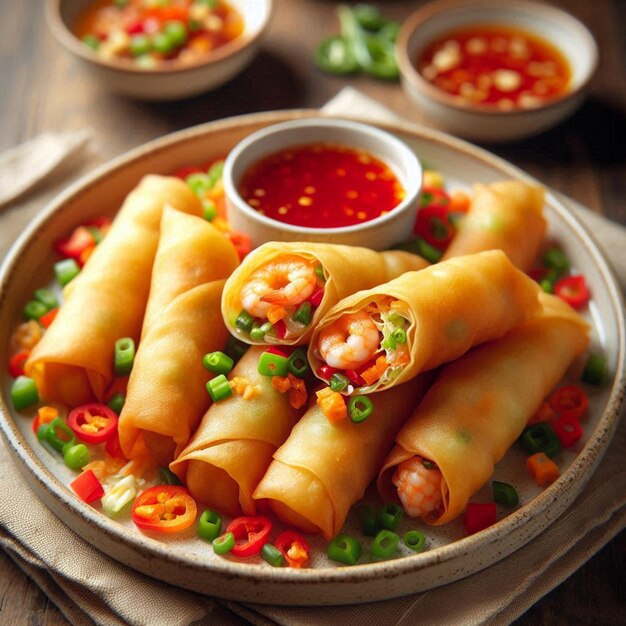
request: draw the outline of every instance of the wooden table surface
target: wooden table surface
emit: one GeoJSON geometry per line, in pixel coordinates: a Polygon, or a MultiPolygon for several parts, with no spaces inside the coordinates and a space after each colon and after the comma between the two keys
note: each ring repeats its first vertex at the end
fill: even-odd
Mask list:
{"type": "MultiPolygon", "coordinates": [[[[89,126],[95,134],[96,153],[78,174],[151,139],[188,126],[240,114],[266,110],[319,107],[348,84],[379,100],[408,121],[423,122],[422,114],[410,105],[397,84],[382,83],[368,78],[338,78],[317,72],[310,59],[318,39],[338,31],[334,2],[319,0],[275,0],[275,17],[260,54],[245,72],[215,92],[181,102],[150,104],[128,100],[106,92],[90,75],[53,40],[44,23],[41,0],[0,0],[3,18],[0,22],[0,152],[45,131],[77,130],[89,126]]],[[[626,225],[626,3],[621,0],[558,0],[550,3],[564,7],[588,25],[599,43],[601,58],[588,100],[574,116],[556,128],[537,137],[511,145],[489,148],[494,152],[522,168],[548,186],[565,193],[595,211],[626,225]]],[[[515,623],[519,625],[542,624],[617,624],[626,617],[625,559],[626,537],[623,532],[576,573],[540,601],[515,623]]],[[[58,610],[4,553],[0,552],[0,624],[67,624],[58,610]]],[[[377,3],[387,16],[401,20],[423,2],[390,0],[377,3]]]]}

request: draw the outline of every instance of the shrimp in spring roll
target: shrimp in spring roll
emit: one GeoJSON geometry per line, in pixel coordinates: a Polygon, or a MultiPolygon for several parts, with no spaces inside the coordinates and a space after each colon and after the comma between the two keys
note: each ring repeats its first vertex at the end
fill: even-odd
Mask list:
{"type": "Polygon", "coordinates": [[[274,378],[258,373],[258,361],[265,348],[252,346],[243,356],[229,375],[230,384],[241,391],[209,407],[191,441],[170,467],[185,483],[193,497],[206,505],[232,516],[255,513],[255,503],[252,494],[272,460],[272,455],[288,436],[292,428],[304,411],[306,393],[299,399],[294,399],[291,393],[282,393],[273,386],[274,378]]]}
{"type": "Polygon", "coordinates": [[[439,525],[450,522],[460,515],[470,498],[492,475],[494,467],[520,435],[528,422],[548,393],[562,378],[576,357],[584,352],[588,344],[588,324],[570,307],[555,296],[542,294],[543,311],[540,316],[513,329],[502,338],[477,347],[456,361],[443,367],[431,388],[396,438],[396,445],[384,462],[377,481],[379,492],[385,501],[399,501],[410,516],[423,518],[428,524],[439,525]]]}
{"type": "Polygon", "coordinates": [[[540,289],[534,281],[515,267],[502,251],[493,250],[450,259],[417,272],[409,272],[385,284],[347,297],[330,310],[314,330],[308,352],[309,361],[316,375],[329,383],[332,377],[345,383],[342,392],[366,394],[386,389],[405,382],[420,373],[457,358],[474,346],[500,337],[513,327],[537,315],[541,309],[538,298],[540,289]]]}
{"type": "Polygon", "coordinates": [[[505,252],[515,266],[524,271],[529,271],[537,255],[546,230],[546,221],[543,215],[543,209],[545,192],[541,187],[515,180],[509,180],[488,184],[477,184],[473,186],[471,204],[468,212],[459,223],[457,232],[441,260],[491,249],[499,249],[505,252]]]}
{"type": "Polygon", "coordinates": [[[129,380],[127,397],[119,419],[119,433],[122,450],[129,459],[149,455],[157,465],[167,465],[186,444],[211,401],[205,386],[211,375],[201,364],[205,353],[223,349],[228,336],[220,314],[220,303],[224,280],[238,264],[238,256],[232,243],[205,219],[166,208],[163,214],[160,239],[154,263],[150,293],[144,327],[129,380]]]}
{"type": "Polygon", "coordinates": [[[197,215],[202,215],[202,206],[199,200],[183,181],[175,177],[145,176],[138,186],[128,195],[104,240],[98,245],[79,275],[65,288],[65,300],[56,318],[30,356],[25,368],[28,375],[34,378],[41,397],[48,401],[57,401],[73,406],[102,398],[113,377],[114,344],[119,338],[130,337],[138,341],[149,291],[151,271],[158,244],[160,223],[164,206],[169,205],[182,212],[197,215]]]}
{"type": "Polygon", "coordinates": [[[366,289],[385,282],[407,271],[419,270],[429,265],[421,256],[401,251],[376,252],[367,248],[321,243],[299,242],[268,242],[248,255],[241,265],[228,280],[224,292],[222,311],[230,332],[238,338],[250,344],[303,345],[307,343],[316,324],[327,311],[341,299],[361,289],[366,289]]]}
{"type": "Polygon", "coordinates": [[[274,459],[254,493],[254,499],[266,501],[274,513],[285,522],[306,532],[321,533],[329,540],[341,530],[351,506],[363,496],[367,487],[375,476],[397,433],[423,395],[431,377],[427,374],[372,397],[373,413],[365,422],[355,423],[348,419],[331,422],[317,405],[312,405],[294,428],[286,442],[274,453],[274,459]]]}

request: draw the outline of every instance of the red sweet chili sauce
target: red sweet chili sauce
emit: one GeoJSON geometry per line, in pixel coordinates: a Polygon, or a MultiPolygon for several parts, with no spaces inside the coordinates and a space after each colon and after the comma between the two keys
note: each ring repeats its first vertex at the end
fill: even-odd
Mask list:
{"type": "Polygon", "coordinates": [[[244,200],[257,211],[268,217],[287,224],[320,229],[348,226],[371,220],[386,214],[401,202],[405,195],[405,190],[391,169],[379,159],[364,151],[340,145],[322,143],[292,147],[266,157],[251,167],[243,176],[239,191],[244,200]]]}
{"type": "Polygon", "coordinates": [[[569,64],[561,52],[547,40],[518,29],[501,26],[489,26],[485,25],[452,31],[436,39],[416,58],[416,66],[422,77],[440,89],[469,103],[491,106],[504,110],[534,108],[563,95],[567,91],[571,76],[569,64]]]}

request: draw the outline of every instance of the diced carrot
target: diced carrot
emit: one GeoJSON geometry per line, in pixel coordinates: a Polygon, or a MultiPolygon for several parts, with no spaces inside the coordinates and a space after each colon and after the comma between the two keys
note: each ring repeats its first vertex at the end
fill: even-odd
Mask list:
{"type": "Polygon", "coordinates": [[[322,400],[331,396],[335,393],[330,387],[324,387],[316,392],[316,394],[318,401],[318,405],[320,400],[322,400]]]}
{"type": "Polygon", "coordinates": [[[528,422],[528,425],[532,425],[536,424],[540,422],[550,422],[557,415],[548,402],[543,401],[533,416],[532,415],[528,422]]]}
{"type": "Polygon", "coordinates": [[[469,209],[471,204],[471,200],[469,195],[465,191],[459,190],[455,190],[450,193],[450,199],[449,212],[456,213],[466,213],[469,209]]]}
{"type": "Polygon", "coordinates": [[[347,406],[344,397],[338,392],[330,390],[330,394],[326,394],[320,398],[320,392],[317,393],[317,403],[320,407],[322,411],[329,421],[338,421],[342,419],[346,419],[348,415],[347,406]]]}
{"type": "Polygon", "coordinates": [[[552,483],[560,476],[560,472],[558,466],[548,457],[543,452],[539,452],[527,458],[526,463],[528,470],[535,482],[540,486],[546,486],[552,483]]]}
{"type": "Polygon", "coordinates": [[[269,308],[267,312],[267,318],[270,323],[274,324],[285,317],[286,311],[284,307],[280,305],[273,304],[269,308]]]}
{"type": "Polygon", "coordinates": [[[380,379],[388,365],[388,363],[384,355],[380,355],[376,360],[375,364],[369,368],[359,374],[363,378],[368,385],[373,384],[380,379]]]}
{"type": "Polygon", "coordinates": [[[93,253],[97,245],[93,245],[85,248],[81,251],[78,258],[78,262],[81,267],[84,266],[87,261],[93,253]]]}
{"type": "Polygon", "coordinates": [[[272,387],[281,393],[285,393],[290,390],[291,384],[288,377],[276,376],[272,376],[271,381],[272,387]]]}
{"type": "Polygon", "coordinates": [[[290,404],[293,408],[298,409],[305,405],[308,399],[305,381],[289,373],[288,378],[291,388],[289,392],[289,400],[290,404]]]}

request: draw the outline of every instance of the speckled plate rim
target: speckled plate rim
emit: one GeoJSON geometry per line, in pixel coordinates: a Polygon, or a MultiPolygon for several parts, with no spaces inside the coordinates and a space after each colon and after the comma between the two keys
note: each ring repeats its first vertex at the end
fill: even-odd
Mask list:
{"type": "MultiPolygon", "coordinates": [[[[528,503],[484,531],[424,553],[388,561],[343,568],[310,570],[270,569],[224,560],[215,565],[194,554],[178,553],[168,545],[141,534],[129,534],[127,529],[81,501],[46,468],[21,434],[4,399],[0,399],[0,427],[17,467],[29,480],[31,486],[58,517],[66,517],[68,508],[72,516],[72,530],[88,541],[94,530],[98,536],[97,548],[115,556],[122,548],[125,553],[119,560],[141,572],[167,582],[220,597],[272,604],[343,604],[371,601],[422,590],[450,582],[481,570],[523,546],[564,512],[583,488],[603,456],[617,427],[626,383],[625,321],[622,294],[610,265],[590,234],[579,221],[551,192],[547,194],[547,203],[584,246],[604,280],[617,328],[616,367],[605,410],[583,449],[559,479],[528,503]],[[453,569],[442,578],[434,577],[428,587],[411,588],[411,576],[446,563],[453,569]],[[182,581],[167,567],[155,567],[155,562],[184,568],[189,575],[182,581]],[[455,562],[469,555],[473,557],[473,565],[454,569],[455,562]],[[377,592],[378,581],[403,582],[396,587],[387,585],[384,592],[377,592]],[[543,526],[529,523],[538,516],[542,516],[543,526]],[[329,594],[338,584],[341,593],[329,594]],[[215,586],[216,574],[223,583],[215,586]]],[[[250,114],[208,123],[165,136],[130,151],[101,166],[72,185],[46,206],[17,239],[0,267],[0,309],[23,250],[36,236],[37,232],[55,212],[95,184],[117,175],[127,166],[209,134],[236,128],[252,127],[312,116],[325,116],[323,112],[311,109],[250,114]]],[[[400,136],[434,143],[477,160],[506,177],[533,180],[520,169],[482,149],[440,132],[404,123],[369,122],[400,136]]]]}

